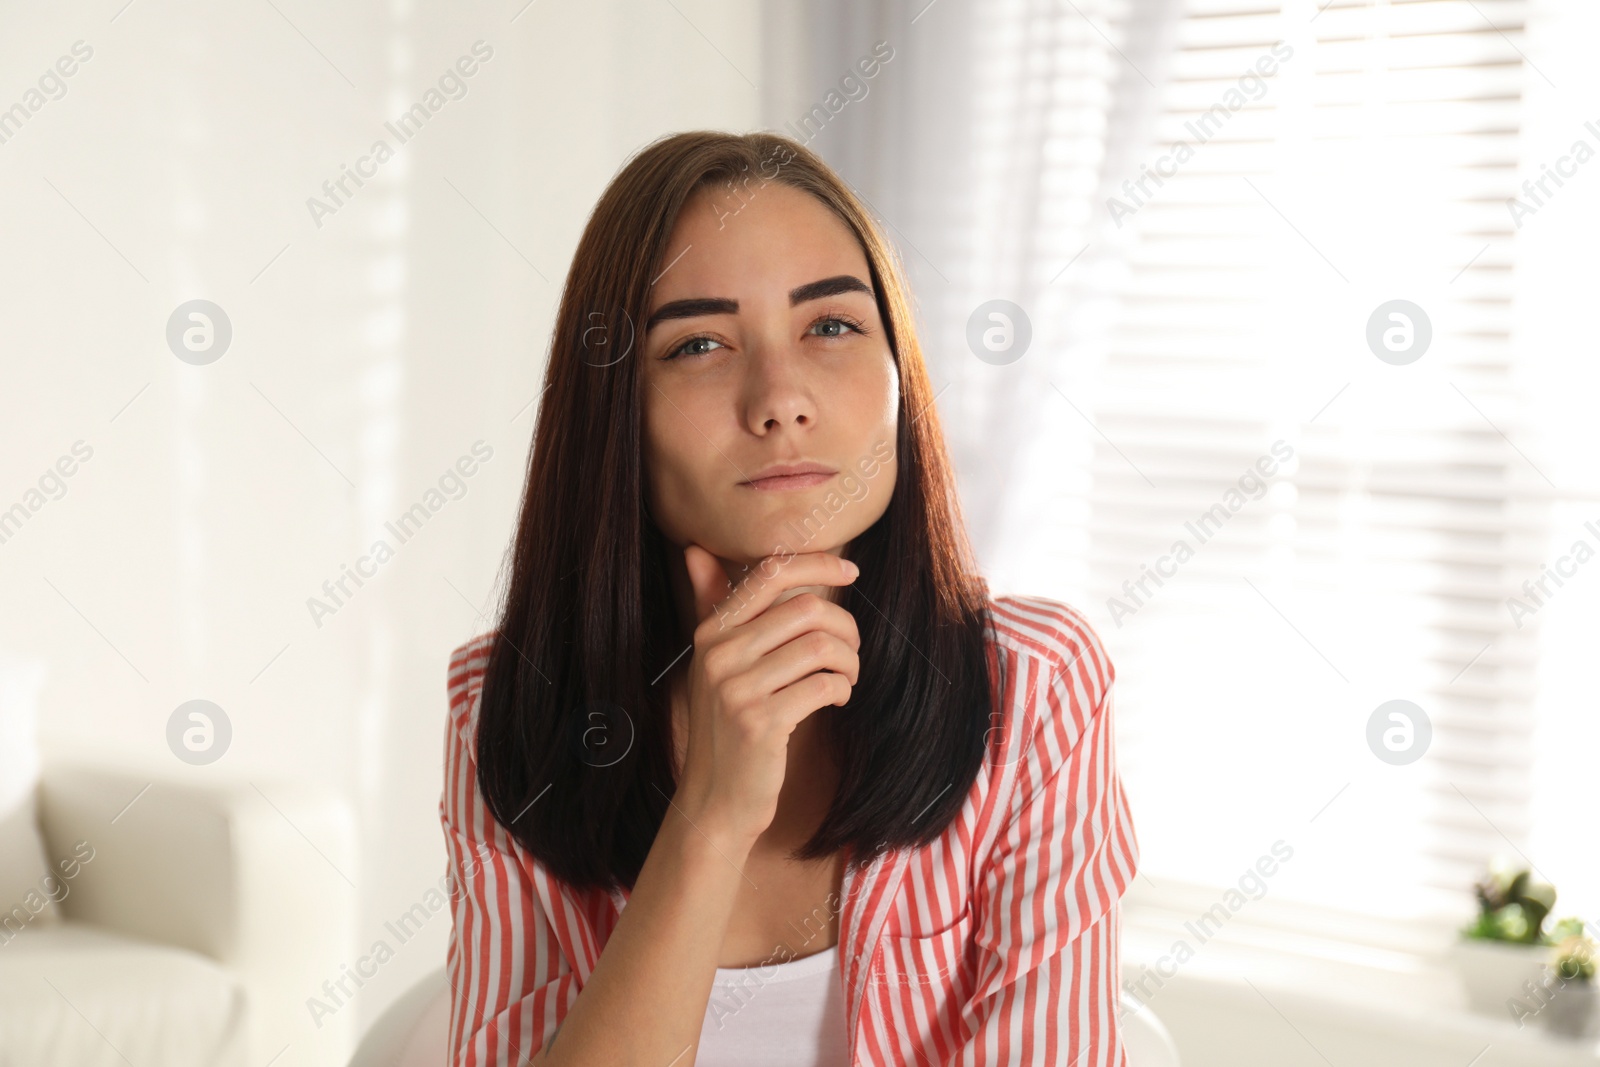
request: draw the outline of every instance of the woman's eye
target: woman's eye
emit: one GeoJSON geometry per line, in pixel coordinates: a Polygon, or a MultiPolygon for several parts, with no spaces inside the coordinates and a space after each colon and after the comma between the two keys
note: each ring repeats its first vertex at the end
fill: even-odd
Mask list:
{"type": "Polygon", "coordinates": [[[845,330],[857,330],[856,324],[841,318],[831,317],[819,321],[813,325],[813,330],[820,329],[825,331],[819,335],[826,337],[842,337],[845,330]]]}
{"type": "Polygon", "coordinates": [[[720,345],[715,339],[708,337],[694,337],[685,342],[666,357],[670,359],[682,355],[701,355],[708,354],[711,349],[703,346],[720,345]]]}

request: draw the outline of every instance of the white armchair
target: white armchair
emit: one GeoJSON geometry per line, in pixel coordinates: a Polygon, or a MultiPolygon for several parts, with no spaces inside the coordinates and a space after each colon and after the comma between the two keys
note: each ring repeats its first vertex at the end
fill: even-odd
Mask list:
{"type": "Polygon", "coordinates": [[[1180,1059],[1176,1044],[1161,1021],[1149,1007],[1142,1004],[1135,998],[1124,993],[1120,999],[1119,1018],[1128,1067],[1180,1067],[1180,1059]]]}
{"type": "Polygon", "coordinates": [[[354,822],[347,804],[326,790],[301,784],[199,784],[176,777],[158,780],[114,770],[47,766],[38,785],[38,819],[53,872],[84,841],[93,854],[66,880],[60,920],[30,923],[0,944],[0,1063],[117,1064],[211,1067],[333,1067],[348,1058],[356,1023],[354,1007],[314,1023],[305,1003],[354,956],[355,892],[344,876],[355,871],[354,822]]]}

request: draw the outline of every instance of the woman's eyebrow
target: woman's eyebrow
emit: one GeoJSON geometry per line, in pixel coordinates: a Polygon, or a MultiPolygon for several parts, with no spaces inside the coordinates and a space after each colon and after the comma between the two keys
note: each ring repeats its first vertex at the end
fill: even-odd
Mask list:
{"type": "Polygon", "coordinates": [[[726,298],[707,298],[703,297],[677,300],[663,305],[648,317],[646,328],[647,335],[659,322],[670,320],[718,314],[732,314],[738,311],[738,301],[726,298]]]}
{"type": "Polygon", "coordinates": [[[802,285],[790,291],[789,300],[791,307],[805,302],[843,293],[858,291],[872,296],[872,289],[865,283],[852,275],[839,275],[802,285]]]}
{"type": "MultiPolygon", "coordinates": [[[[646,334],[662,321],[708,315],[737,313],[739,306],[737,301],[726,298],[700,297],[677,300],[663,305],[650,315],[646,324],[646,334]]],[[[866,283],[851,275],[839,275],[798,286],[788,293],[791,307],[802,303],[848,292],[862,292],[872,296],[872,289],[866,283]]]]}

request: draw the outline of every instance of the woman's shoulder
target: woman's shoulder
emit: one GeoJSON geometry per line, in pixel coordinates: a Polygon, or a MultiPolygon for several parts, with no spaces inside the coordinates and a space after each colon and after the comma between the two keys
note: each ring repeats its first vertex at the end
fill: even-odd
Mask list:
{"type": "Polygon", "coordinates": [[[1015,670],[1016,679],[1009,705],[1022,724],[1030,749],[1042,745],[1051,751],[1051,761],[1058,760],[1085,733],[1094,717],[1111,707],[1108,698],[1116,671],[1095,627],[1081,611],[1066,602],[1039,596],[1010,594],[990,599],[991,639],[1006,666],[1015,670]]]}
{"type": "Polygon", "coordinates": [[[1081,611],[1068,603],[1040,596],[1008,594],[990,599],[990,611],[994,626],[994,641],[1018,656],[1038,660],[1058,673],[1071,672],[1082,675],[1101,691],[1111,686],[1115,673],[1111,658],[1095,628],[1081,611]]]}
{"type": "MultiPolygon", "coordinates": [[[[452,732],[457,732],[464,741],[470,741],[476,723],[483,679],[494,635],[490,632],[475,637],[454,649],[450,654],[447,676],[449,704],[449,724],[452,732]]],[[[467,748],[470,753],[473,747],[469,744],[467,748]]]]}

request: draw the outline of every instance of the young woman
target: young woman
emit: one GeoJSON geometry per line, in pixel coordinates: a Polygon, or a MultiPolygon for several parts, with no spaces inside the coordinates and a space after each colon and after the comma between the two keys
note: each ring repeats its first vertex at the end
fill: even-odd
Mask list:
{"type": "Polygon", "coordinates": [[[970,557],[900,263],[851,190],[803,145],[774,135],[691,132],[660,139],[633,158],[606,188],[579,241],[557,317],[499,625],[453,653],[442,816],[452,869],[450,1062],[454,1065],[624,1065],[1046,1064],[1117,1067],[1125,1062],[1118,1030],[1118,899],[1135,872],[1137,844],[1113,757],[1112,664],[1084,616],[1060,602],[989,594],[970,557]]]}

